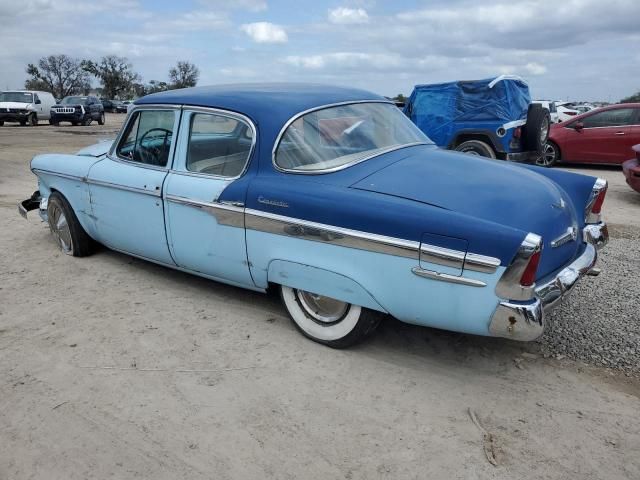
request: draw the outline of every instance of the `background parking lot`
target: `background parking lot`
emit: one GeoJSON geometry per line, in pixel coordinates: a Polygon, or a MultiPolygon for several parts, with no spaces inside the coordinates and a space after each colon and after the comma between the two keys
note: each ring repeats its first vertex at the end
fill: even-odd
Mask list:
{"type": "Polygon", "coordinates": [[[541,341],[525,344],[409,326],[387,319],[372,340],[346,351],[333,350],[309,341],[296,332],[277,299],[190,276],[104,249],[89,258],[69,258],[57,250],[46,227],[33,212],[26,223],[16,212],[16,203],[37,188],[28,163],[36,153],[72,152],[116,134],[125,115],[108,114],[105,126],[0,127],[0,249],[0,479],[25,478],[69,479],[92,478],[309,478],[470,478],[560,478],[640,478],[640,350],[640,322],[637,305],[640,264],[640,195],[627,188],[619,168],[570,168],[576,172],[606,177],[610,184],[604,211],[613,238],[602,254],[602,275],[582,282],[571,297],[551,316],[549,328],[541,341]]]}

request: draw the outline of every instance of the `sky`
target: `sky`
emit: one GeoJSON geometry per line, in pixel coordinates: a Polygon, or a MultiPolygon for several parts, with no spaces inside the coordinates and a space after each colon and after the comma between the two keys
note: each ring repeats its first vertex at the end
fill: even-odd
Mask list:
{"type": "Polygon", "coordinates": [[[168,70],[180,59],[195,63],[201,71],[199,85],[226,83],[278,81],[312,82],[360,87],[384,95],[409,94],[415,84],[486,78],[504,74],[519,74],[529,83],[532,96],[539,99],[601,101],[614,101],[640,90],[640,0],[441,0],[421,1],[341,0],[337,1],[215,0],[0,0],[0,89],[23,88],[26,65],[46,55],[63,53],[78,58],[96,59],[109,54],[127,57],[144,81],[167,81],[168,70]]]}

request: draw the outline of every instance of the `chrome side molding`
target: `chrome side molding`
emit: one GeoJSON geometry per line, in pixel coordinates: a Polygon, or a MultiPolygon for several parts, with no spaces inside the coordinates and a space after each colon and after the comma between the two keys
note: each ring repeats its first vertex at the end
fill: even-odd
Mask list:
{"type": "Polygon", "coordinates": [[[476,287],[485,287],[486,283],[479,280],[461,276],[457,276],[420,268],[421,267],[412,267],[412,272],[417,275],[425,278],[452,283],[476,287]]]}

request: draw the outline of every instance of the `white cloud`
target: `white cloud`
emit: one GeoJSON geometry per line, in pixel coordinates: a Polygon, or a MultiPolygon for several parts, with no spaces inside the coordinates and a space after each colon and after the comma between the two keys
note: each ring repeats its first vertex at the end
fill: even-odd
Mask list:
{"type": "Polygon", "coordinates": [[[337,24],[363,24],[369,22],[369,17],[365,9],[359,8],[338,7],[334,9],[329,9],[328,14],[329,23],[337,24]]]}
{"type": "Polygon", "coordinates": [[[526,71],[532,75],[542,75],[546,73],[547,72],[547,68],[545,66],[535,62],[529,62],[531,63],[527,63],[524,67],[526,71]]]}
{"type": "Polygon", "coordinates": [[[395,55],[391,55],[375,53],[347,52],[336,52],[319,55],[303,56],[288,56],[282,59],[283,62],[292,66],[312,70],[318,70],[330,67],[338,67],[350,69],[365,69],[369,68],[380,69],[387,69],[399,67],[402,63],[402,59],[395,55]]]}
{"type": "Polygon", "coordinates": [[[285,43],[289,40],[286,31],[281,27],[272,23],[266,22],[257,22],[255,23],[245,24],[240,27],[242,31],[251,37],[254,42],[259,43],[285,43]]]}

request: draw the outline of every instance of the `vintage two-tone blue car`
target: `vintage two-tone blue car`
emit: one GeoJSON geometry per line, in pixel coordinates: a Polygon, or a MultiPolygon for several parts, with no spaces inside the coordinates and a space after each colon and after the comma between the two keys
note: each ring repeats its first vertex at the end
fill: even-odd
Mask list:
{"type": "Polygon", "coordinates": [[[30,165],[38,180],[38,191],[18,206],[23,215],[37,208],[64,253],[79,257],[90,254],[95,241],[120,252],[222,282],[254,290],[278,289],[289,314],[303,335],[336,348],[350,345],[373,331],[383,313],[409,323],[474,334],[532,341],[544,332],[544,315],[586,274],[596,275],[597,249],[608,241],[607,227],[600,218],[607,182],[591,177],[480,158],[437,148],[395,105],[384,98],[362,90],[314,85],[255,84],[192,88],[149,95],[137,101],[116,140],[84,149],[75,155],[37,155],[30,165]]]}

